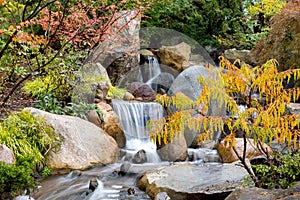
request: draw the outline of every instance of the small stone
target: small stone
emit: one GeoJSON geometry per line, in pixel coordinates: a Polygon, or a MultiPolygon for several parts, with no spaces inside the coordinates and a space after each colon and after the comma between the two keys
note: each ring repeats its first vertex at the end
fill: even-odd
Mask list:
{"type": "Polygon", "coordinates": [[[96,104],[101,102],[101,100],[96,98],[94,99],[94,103],[96,103],[96,104]]]}
{"type": "Polygon", "coordinates": [[[89,191],[90,190],[93,192],[98,186],[98,182],[96,177],[94,177],[90,179],[89,187],[89,191]]]}
{"type": "Polygon", "coordinates": [[[7,164],[14,164],[16,161],[15,157],[12,151],[6,146],[2,144],[0,144],[0,161],[2,161],[7,164]]]}
{"type": "Polygon", "coordinates": [[[134,188],[130,187],[130,189],[129,187],[127,191],[129,195],[134,195],[135,193],[135,192],[134,188]]]}
{"type": "Polygon", "coordinates": [[[102,124],[97,112],[95,110],[92,110],[88,111],[86,116],[89,122],[90,122],[98,126],[99,127],[101,127],[101,123],[102,124]]]}
{"type": "Polygon", "coordinates": [[[128,161],[124,161],[122,165],[120,167],[119,175],[125,175],[129,170],[131,166],[131,163],[128,161]]]}
{"type": "Polygon", "coordinates": [[[155,200],[171,200],[171,199],[166,192],[162,192],[158,193],[155,197],[155,200]]]}
{"type": "Polygon", "coordinates": [[[127,92],[124,94],[123,100],[130,101],[135,99],[135,98],[131,93],[127,92]]]}
{"type": "Polygon", "coordinates": [[[139,150],[134,156],[132,162],[137,164],[141,164],[147,162],[147,159],[145,150],[141,149],[143,150],[139,150]]]}

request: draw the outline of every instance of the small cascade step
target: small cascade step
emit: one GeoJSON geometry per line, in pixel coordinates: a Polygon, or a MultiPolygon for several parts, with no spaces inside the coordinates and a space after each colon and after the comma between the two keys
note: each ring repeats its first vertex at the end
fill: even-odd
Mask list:
{"type": "Polygon", "coordinates": [[[146,64],[140,66],[138,74],[136,81],[145,83],[150,80],[157,76],[161,73],[160,65],[157,58],[154,56],[147,56],[147,60],[146,64]]]}

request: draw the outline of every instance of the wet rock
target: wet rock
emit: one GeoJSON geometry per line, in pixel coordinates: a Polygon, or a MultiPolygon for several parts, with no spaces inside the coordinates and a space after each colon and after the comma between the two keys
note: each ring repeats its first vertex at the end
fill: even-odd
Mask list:
{"type": "Polygon", "coordinates": [[[130,93],[136,98],[142,98],[143,101],[151,101],[155,100],[156,94],[156,93],[150,86],[145,83],[136,82],[132,82],[134,83],[129,84],[127,88],[130,93]]]}
{"type": "MultiPolygon", "coordinates": [[[[138,66],[138,57],[136,53],[134,56],[122,56],[112,60],[112,63],[107,67],[107,71],[111,81],[113,85],[116,85],[124,75],[132,69],[138,66]]],[[[124,55],[126,55],[125,53],[124,55]]]]}
{"type": "Polygon", "coordinates": [[[221,159],[219,155],[217,154],[208,154],[204,157],[203,161],[207,163],[208,162],[221,162],[221,159]]]}
{"type": "Polygon", "coordinates": [[[77,177],[82,175],[82,172],[79,170],[74,170],[72,173],[73,178],[74,177],[77,177]]]}
{"type": "Polygon", "coordinates": [[[298,183],[288,189],[277,189],[273,190],[257,188],[238,188],[227,197],[226,200],[239,200],[243,199],[252,200],[296,200],[300,199],[300,182],[296,182],[298,183]]]}
{"type": "MultiPolygon", "coordinates": [[[[232,148],[229,147],[230,144],[226,144],[226,147],[224,141],[220,142],[222,143],[217,144],[217,149],[221,158],[222,158],[222,162],[227,163],[228,163],[240,160],[239,159],[235,153],[232,148]]],[[[246,156],[246,158],[251,159],[258,156],[262,155],[262,154],[257,147],[257,145],[255,144],[253,139],[247,139],[246,156]]],[[[236,149],[238,153],[241,157],[243,156],[244,148],[244,142],[243,138],[236,138],[236,149]]],[[[270,154],[272,152],[271,148],[268,145],[264,144],[263,148],[267,150],[270,154]]]]}
{"type": "Polygon", "coordinates": [[[141,49],[140,51],[139,49],[139,54],[145,56],[154,56],[154,54],[149,50],[145,49],[141,49]]]}
{"type": "Polygon", "coordinates": [[[135,97],[129,92],[125,92],[123,99],[123,100],[130,101],[135,99],[135,97]]]}
{"type": "Polygon", "coordinates": [[[118,145],[118,147],[122,148],[125,147],[126,143],[126,137],[124,132],[123,127],[117,114],[115,113],[110,105],[103,102],[97,104],[96,105],[102,113],[103,115],[104,122],[101,122],[100,127],[109,135],[114,138],[118,145]]]}
{"type": "Polygon", "coordinates": [[[165,144],[159,145],[157,141],[157,152],[161,159],[161,160],[168,161],[185,161],[187,156],[187,147],[185,139],[183,135],[182,134],[178,134],[177,136],[176,134],[172,142],[170,140],[168,144],[165,144]]]}
{"type": "Polygon", "coordinates": [[[117,161],[119,150],[117,144],[113,138],[107,134],[102,129],[91,123],[78,117],[59,115],[53,114],[34,108],[25,108],[28,110],[35,116],[44,118],[45,122],[53,127],[58,136],[57,138],[61,143],[57,150],[50,150],[46,157],[46,164],[53,169],[75,169],[84,170],[96,164],[109,164],[117,161]]]}
{"type": "Polygon", "coordinates": [[[130,187],[130,189],[129,187],[127,191],[129,195],[134,195],[135,193],[135,192],[134,188],[130,187]]]}
{"type": "Polygon", "coordinates": [[[169,73],[163,72],[151,80],[151,82],[149,82],[150,85],[153,90],[157,91],[157,93],[164,94],[169,90],[174,80],[174,76],[173,75],[169,73]]]}
{"type": "Polygon", "coordinates": [[[169,197],[173,200],[203,199],[224,199],[236,188],[240,187],[242,181],[248,174],[243,167],[233,164],[215,164],[195,165],[188,163],[178,164],[169,166],[161,167],[145,173],[138,179],[138,187],[142,190],[146,191],[151,198],[155,198],[158,193],[162,192],[166,192],[169,197]]]}
{"type": "Polygon", "coordinates": [[[0,161],[1,161],[7,164],[15,164],[16,160],[13,152],[6,146],[2,144],[0,144],[0,161]]]}
{"type": "Polygon", "coordinates": [[[162,46],[159,50],[158,55],[162,64],[164,64],[174,68],[175,70],[179,71],[179,72],[183,70],[183,65],[184,67],[185,63],[189,61],[191,53],[191,47],[187,44],[184,42],[174,46],[162,46]]]}
{"type": "Polygon", "coordinates": [[[124,161],[120,167],[119,175],[126,175],[129,170],[131,166],[131,163],[128,161],[124,161]]]}
{"type": "Polygon", "coordinates": [[[147,162],[147,160],[146,151],[142,149],[143,150],[139,150],[134,156],[132,160],[133,163],[140,164],[147,162]]]}
{"type": "Polygon", "coordinates": [[[171,199],[166,192],[161,192],[156,195],[154,200],[171,200],[171,199]]]}
{"type": "Polygon", "coordinates": [[[89,186],[89,190],[93,191],[92,192],[98,187],[98,183],[97,178],[94,177],[90,179],[89,186]]]}

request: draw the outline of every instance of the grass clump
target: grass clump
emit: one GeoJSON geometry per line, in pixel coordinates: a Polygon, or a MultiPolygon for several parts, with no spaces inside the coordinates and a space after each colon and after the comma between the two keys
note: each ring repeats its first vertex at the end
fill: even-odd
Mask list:
{"type": "Polygon", "coordinates": [[[33,175],[36,170],[36,165],[45,162],[45,156],[50,150],[58,145],[57,138],[53,128],[47,124],[43,119],[32,116],[29,111],[23,111],[18,113],[13,113],[0,124],[0,144],[6,145],[14,154],[16,158],[16,162],[14,165],[10,165],[0,162],[0,199],[12,199],[12,197],[21,193],[26,189],[33,188],[35,185],[35,181],[33,175]]]}

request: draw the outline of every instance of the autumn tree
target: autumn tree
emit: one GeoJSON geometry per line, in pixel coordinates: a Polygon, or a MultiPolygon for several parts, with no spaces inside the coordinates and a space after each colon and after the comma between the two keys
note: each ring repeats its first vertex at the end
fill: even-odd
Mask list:
{"type": "MultiPolygon", "coordinates": [[[[45,1],[40,0],[36,1],[25,0],[21,1],[6,0],[0,2],[0,19],[1,23],[0,32],[0,62],[1,66],[0,81],[0,86],[7,89],[1,91],[1,101],[0,105],[3,106],[24,81],[29,79],[33,76],[40,76],[44,77],[48,75],[46,84],[52,84],[54,88],[57,87],[58,98],[65,100],[70,97],[70,91],[73,89],[70,86],[70,80],[74,79],[74,73],[79,67],[87,53],[113,33],[111,32],[110,28],[115,21],[122,16],[116,14],[117,12],[127,8],[127,1],[119,1],[114,4],[109,4],[105,1],[98,2],[92,1],[53,0],[45,1]]],[[[144,6],[137,1],[129,4],[137,10],[138,15],[144,6]]]]}
{"type": "Polygon", "coordinates": [[[151,134],[153,138],[158,138],[158,142],[170,142],[169,137],[173,138],[178,133],[183,133],[187,126],[202,133],[199,138],[201,140],[211,139],[214,131],[220,129],[225,137],[224,141],[228,144],[227,147],[235,152],[250,175],[256,186],[261,187],[261,181],[255,175],[246,161],[246,150],[247,138],[253,138],[258,145],[259,149],[266,157],[270,158],[270,152],[263,148],[263,144],[271,142],[275,140],[278,143],[286,143],[292,149],[297,150],[300,146],[299,140],[300,134],[298,116],[294,115],[286,114],[286,105],[300,97],[300,88],[285,89],[283,85],[284,80],[291,80],[292,76],[297,81],[300,77],[300,70],[296,69],[279,72],[277,69],[278,63],[274,60],[270,60],[264,64],[253,68],[246,64],[242,64],[240,68],[236,67],[236,63],[232,64],[221,56],[219,72],[222,78],[221,79],[225,87],[225,92],[215,80],[202,77],[198,78],[202,87],[202,91],[197,101],[193,102],[181,94],[176,94],[171,97],[164,95],[158,95],[157,100],[165,106],[174,106],[177,108],[176,112],[171,113],[165,118],[150,122],[152,129],[151,134]],[[207,116],[206,113],[209,107],[211,97],[225,102],[228,111],[230,115],[226,117],[218,116],[207,116]],[[241,133],[244,140],[244,150],[242,157],[236,152],[235,143],[237,132],[241,133]],[[193,109],[197,109],[201,113],[202,117],[194,118],[192,114],[193,109]],[[244,105],[246,109],[242,111],[238,109],[238,105],[244,105]]]}
{"type": "Polygon", "coordinates": [[[252,51],[253,55],[260,65],[265,62],[269,59],[274,58],[279,61],[279,71],[283,71],[288,69],[292,69],[299,68],[300,64],[299,56],[300,48],[300,12],[299,14],[300,6],[300,1],[289,1],[289,3],[284,7],[280,13],[274,16],[271,20],[271,29],[268,35],[268,37],[258,42],[252,51]]]}

